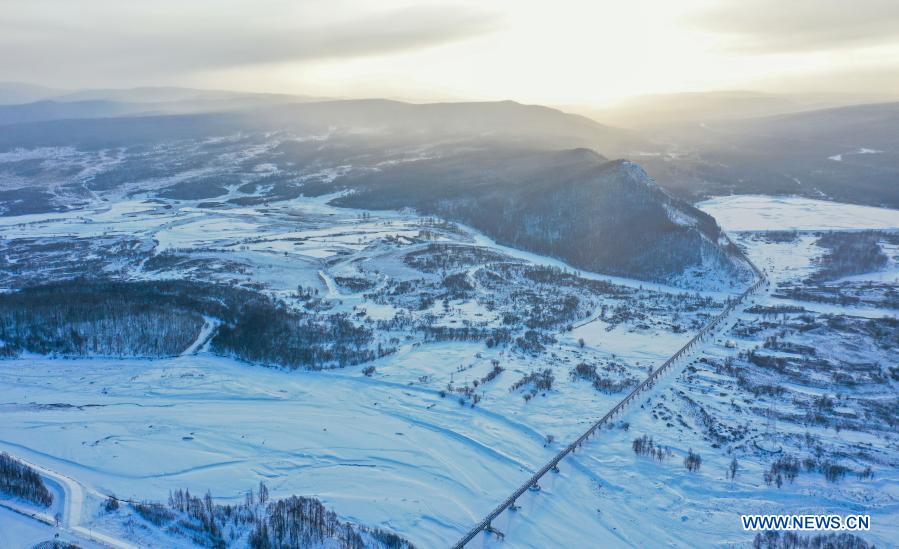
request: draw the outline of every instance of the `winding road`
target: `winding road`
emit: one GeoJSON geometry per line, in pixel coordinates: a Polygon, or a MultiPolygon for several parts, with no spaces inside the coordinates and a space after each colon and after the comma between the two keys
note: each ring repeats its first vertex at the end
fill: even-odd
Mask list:
{"type": "MultiPolygon", "coordinates": [[[[60,487],[62,498],[57,491],[56,497],[61,508],[58,529],[82,540],[91,541],[104,546],[122,549],[139,549],[135,545],[112,536],[92,531],[82,525],[82,513],[87,493],[100,497],[106,497],[101,493],[86,488],[73,478],[43,466],[34,463],[20,457],[9,454],[14,458],[39,473],[49,484],[60,487]]],[[[37,512],[13,504],[0,502],[0,506],[32,519],[52,526],[56,526],[56,518],[45,513],[37,512]]]]}

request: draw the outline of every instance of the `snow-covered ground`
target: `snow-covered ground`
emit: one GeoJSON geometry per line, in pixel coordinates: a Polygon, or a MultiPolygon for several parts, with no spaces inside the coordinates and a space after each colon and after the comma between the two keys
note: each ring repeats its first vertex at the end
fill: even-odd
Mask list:
{"type": "MultiPolygon", "coordinates": [[[[619,360],[637,376],[644,375],[645,367],[663,359],[690,337],[691,331],[673,333],[652,321],[640,328],[619,319],[610,325],[589,310],[589,322],[562,336],[552,354],[539,358],[471,342],[405,343],[394,354],[372,363],[377,373],[367,378],[359,367],[326,373],[280,372],[201,353],[162,361],[22,359],[0,363],[5,422],[0,438],[11,453],[51,466],[79,479],[95,491],[133,498],[163,500],[170,489],[212,490],[218,499],[235,499],[264,479],[277,497],[295,494],[317,496],[347,519],[391,529],[424,546],[444,546],[493,505],[494,499],[554,453],[560,442],[546,444],[547,435],[567,441],[614,404],[617,397],[596,392],[587,382],[569,380],[568,371],[581,360],[619,360]],[[554,368],[557,382],[550,396],[526,402],[509,386],[526,374],[542,367],[554,368]],[[506,370],[478,392],[484,397],[476,408],[439,395],[449,384],[468,385],[489,373],[494,359],[506,370]]],[[[123,263],[125,277],[209,276],[213,279],[259,281],[273,294],[288,297],[298,285],[318,287],[336,310],[362,309],[374,319],[390,320],[399,310],[397,304],[373,301],[336,285],[334,276],[362,276],[373,281],[424,276],[401,261],[415,247],[407,244],[424,229],[431,233],[427,242],[467,242],[530,265],[570,269],[559,261],[506,248],[465,227],[441,230],[411,213],[383,212],[372,214],[327,206],[327,196],[253,207],[220,210],[187,206],[172,208],[140,198],[96,205],[86,211],[2,218],[6,239],[138,238],[154,251],[208,258],[215,266],[199,275],[178,266],[158,272],[123,263]],[[226,261],[246,267],[241,275],[226,261]]],[[[497,323],[497,315],[475,300],[450,302],[447,314],[439,302],[421,314],[431,315],[435,325],[472,321],[497,323]]],[[[650,297],[684,293],[677,288],[580,272],[586,281],[607,281],[650,297]]],[[[200,350],[205,330],[186,354],[200,350]]],[[[100,527],[110,525],[98,516],[100,527]]]]}
{"type": "MultiPolygon", "coordinates": [[[[104,493],[130,498],[164,500],[169,490],[187,486],[197,492],[210,488],[218,499],[238,499],[261,479],[267,481],[275,495],[303,494],[316,496],[348,518],[367,524],[382,524],[426,546],[441,546],[489,508],[494,497],[555,451],[544,447],[545,435],[553,431],[562,441],[571,438],[592,415],[598,415],[606,406],[588,390],[576,400],[543,399],[522,407],[520,397],[499,386],[500,402],[469,408],[409,380],[426,371],[438,372],[441,377],[472,355],[465,345],[433,345],[399,355],[395,364],[376,364],[385,373],[371,379],[354,371],[298,374],[260,368],[212,356],[182,357],[165,361],[21,360],[4,362],[0,371],[3,402],[21,402],[5,405],[0,448],[35,461],[42,461],[104,493]],[[594,407],[596,413],[569,417],[574,406],[594,407]],[[425,364],[428,370],[407,368],[406,364],[425,364]]],[[[513,378],[505,374],[497,383],[507,385],[513,378]]]]}
{"type": "MultiPolygon", "coordinates": [[[[423,547],[447,547],[567,443],[614,405],[624,394],[605,394],[568,374],[579,363],[620,364],[624,375],[642,377],[693,336],[695,323],[719,309],[726,292],[707,292],[714,301],[686,312],[679,289],[580,272],[583,279],[608,281],[637,293],[625,298],[597,297],[577,287],[582,303],[594,306],[571,330],[555,330],[557,340],[536,356],[475,341],[425,341],[411,332],[398,340],[395,353],[363,365],[321,372],[283,371],[212,355],[203,348],[206,330],[184,356],[159,360],[22,358],[0,362],[0,449],[79,480],[90,493],[164,502],[170,489],[210,490],[218,501],[237,501],[262,479],[277,498],[294,494],[318,497],[344,519],[392,530],[423,547]],[[527,373],[549,367],[556,377],[552,390],[527,401],[511,386],[527,373]],[[485,379],[495,362],[505,369],[494,380],[479,382],[477,406],[447,390],[485,379]],[[628,309],[647,316],[617,320],[612,311],[628,309]]],[[[678,391],[721,414],[718,420],[730,424],[747,415],[727,406],[730,398],[751,409],[745,393],[713,384],[717,374],[669,379],[576,454],[536,492],[524,495],[518,511],[504,513],[494,524],[507,538],[478,537],[472,546],[539,547],[742,546],[753,538],[739,527],[740,512],[871,512],[875,525],[865,538],[887,547],[899,537],[899,480],[893,460],[877,466],[874,479],[829,484],[813,473],[780,490],[761,481],[770,456],[740,452],[741,472],[735,480],[727,480],[728,447],[713,447],[678,391]],[[660,463],[634,454],[631,442],[645,433],[671,449],[674,456],[660,463]],[[686,472],[680,461],[691,447],[704,457],[700,473],[686,472]]],[[[76,212],[0,219],[5,239],[138,238],[151,251],[207,261],[203,269],[185,261],[155,270],[122,262],[122,277],[139,279],[185,276],[238,283],[259,282],[266,292],[289,299],[299,285],[315,287],[336,311],[362,311],[373,321],[391,319],[400,312],[441,325],[499,324],[510,303],[487,306],[489,275],[499,268],[474,265],[466,270],[475,298],[437,301],[418,311],[392,294],[369,297],[395,280],[440,281],[441,276],[417,270],[402,258],[427,246],[416,240],[425,229],[434,241],[478,246],[530,266],[567,267],[558,261],[505,248],[464,227],[437,227],[409,212],[365,213],[328,206],[329,197],[303,198],[246,208],[167,207],[137,197],[76,212]],[[335,282],[340,277],[361,277],[376,288],[358,292],[335,282]]],[[[896,211],[797,199],[730,197],[702,203],[736,239],[776,284],[807,278],[820,251],[809,234],[786,244],[755,238],[755,230],[899,228],[896,211]]],[[[815,428],[815,435],[835,444],[857,438],[883,455],[896,450],[878,435],[815,428]]],[[[81,511],[84,524],[118,535],[130,535],[99,510],[100,498],[90,495],[81,511]]],[[[890,311],[802,302],[808,310],[879,318],[890,311]]],[[[730,349],[721,339],[704,355],[720,361],[754,344],[747,338],[730,349]]],[[[509,269],[508,291],[491,297],[511,301],[513,288],[537,286],[509,269]]],[[[0,526],[19,530],[22,520],[0,509],[0,526]]],[[[15,540],[43,537],[40,525],[29,524],[15,540]]],[[[764,297],[758,304],[785,303],[764,297]]]]}
{"type": "MultiPolygon", "coordinates": [[[[582,360],[616,360],[636,378],[691,337],[689,329],[675,333],[652,317],[638,327],[631,321],[597,319],[598,303],[575,333],[563,333],[551,352],[539,357],[486,346],[481,342],[403,342],[394,354],[369,364],[377,369],[371,377],[361,374],[362,366],[327,372],[282,372],[211,355],[200,350],[214,324],[211,320],[183,356],[164,360],[56,360],[34,357],[0,362],[0,396],[6,420],[0,428],[0,448],[78,479],[92,491],[136,499],[165,500],[169,490],[186,487],[199,494],[209,488],[220,501],[236,500],[263,479],[277,498],[294,494],[316,496],[346,519],[390,529],[425,547],[446,545],[493,505],[495,499],[616,402],[617,396],[597,392],[586,382],[569,379],[569,369],[582,360]],[[511,385],[529,372],[551,367],[557,379],[551,395],[526,401],[511,385]],[[495,359],[506,371],[478,389],[482,400],[475,408],[452,393],[441,397],[448,385],[465,386],[489,374],[495,359]]],[[[149,253],[205,260],[208,268],[200,271],[177,264],[154,271],[141,261],[112,260],[125,279],[192,277],[261,285],[273,295],[290,299],[299,285],[317,288],[334,311],[363,311],[373,320],[389,320],[399,313],[430,317],[432,325],[462,326],[464,322],[499,324],[498,314],[486,308],[482,298],[505,299],[474,280],[480,265],[468,270],[478,298],[438,302],[424,311],[408,311],[401,304],[376,300],[338,285],[334,277],[355,275],[383,286],[388,279],[443,279],[411,268],[402,258],[430,243],[455,242],[487,249],[524,265],[572,270],[559,261],[507,248],[466,227],[442,228],[409,212],[364,212],[327,206],[328,197],[295,199],[259,207],[212,209],[133,198],[74,212],[0,218],[6,240],[56,244],[71,239],[138,239],[149,253]],[[430,233],[421,245],[420,232],[430,233]]],[[[681,296],[683,289],[580,272],[581,282],[606,281],[631,291],[654,307],[663,306],[667,295],[681,296]]],[[[83,511],[86,522],[122,535],[98,510],[96,500],[83,511]]],[[[688,327],[696,313],[669,313],[688,327]]],[[[74,266],[83,254],[64,255],[59,264],[74,266]]],[[[521,291],[533,292],[533,284],[520,279],[521,291]]],[[[28,247],[21,261],[35,261],[28,247]]],[[[712,300],[728,296],[713,291],[712,300]]]]}
{"type": "MultiPolygon", "coordinates": [[[[899,210],[862,206],[794,197],[726,196],[705,201],[696,205],[715,217],[724,229],[736,234],[735,240],[745,248],[750,258],[761,268],[765,269],[774,284],[799,282],[814,274],[818,268],[818,263],[827,250],[815,244],[823,232],[861,231],[874,230],[899,235],[899,210]],[[796,232],[786,238],[772,238],[765,235],[770,232],[796,232]]],[[[873,271],[839,278],[835,283],[870,282],[891,285],[899,284],[899,247],[895,239],[891,242],[883,240],[880,245],[887,260],[885,265],[873,271]]],[[[848,305],[853,314],[885,316],[896,312],[867,306],[862,310],[848,305]]],[[[823,312],[839,312],[848,306],[835,307],[815,302],[805,306],[823,312]]]]}
{"type": "Polygon", "coordinates": [[[52,526],[1,506],[0,507],[0,549],[18,549],[29,548],[39,543],[53,539],[56,529],[52,526]]]}
{"type": "Polygon", "coordinates": [[[850,152],[840,153],[827,157],[830,160],[838,162],[842,162],[844,156],[858,155],[873,154],[880,154],[884,151],[868,148],[859,148],[855,150],[850,152]]]}
{"type": "Polygon", "coordinates": [[[716,218],[720,226],[727,231],[739,232],[746,231],[797,230],[802,231],[876,229],[899,229],[899,210],[847,204],[797,197],[773,197],[761,195],[734,195],[713,198],[699,203],[696,206],[716,218]]]}

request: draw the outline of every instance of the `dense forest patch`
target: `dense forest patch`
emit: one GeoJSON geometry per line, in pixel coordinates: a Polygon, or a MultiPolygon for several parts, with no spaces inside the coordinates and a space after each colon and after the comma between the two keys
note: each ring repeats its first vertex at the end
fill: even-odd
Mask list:
{"type": "Polygon", "coordinates": [[[197,339],[204,324],[204,315],[222,322],[211,341],[212,351],[246,360],[291,367],[314,369],[360,363],[377,357],[379,353],[367,347],[373,337],[369,329],[355,325],[347,314],[328,314],[291,308],[259,292],[222,285],[178,280],[129,282],[75,280],[26,288],[17,292],[0,295],[0,350],[7,356],[18,356],[22,351],[67,356],[159,357],[175,355],[185,350],[197,339]]]}
{"type": "Polygon", "coordinates": [[[103,513],[122,515],[131,510],[141,519],[173,536],[187,539],[198,546],[219,548],[232,547],[249,547],[255,549],[278,549],[288,547],[331,547],[345,549],[377,548],[382,549],[415,549],[410,542],[391,532],[343,521],[317,499],[293,496],[280,500],[270,500],[268,487],[261,482],[257,491],[250,490],[242,502],[231,505],[217,504],[208,491],[203,497],[191,494],[189,490],[177,490],[170,493],[167,503],[149,502],[132,502],[124,509],[117,498],[111,497],[102,505],[103,513]]]}
{"type": "Polygon", "coordinates": [[[42,354],[69,356],[126,356],[159,357],[175,355],[185,350],[197,337],[205,321],[196,306],[177,298],[178,292],[166,291],[161,287],[151,289],[136,285],[113,283],[108,284],[77,282],[31,287],[18,292],[0,295],[0,338],[3,342],[3,354],[15,356],[24,351],[42,354]]]}
{"type": "Polygon", "coordinates": [[[673,280],[691,269],[716,270],[727,279],[744,279],[742,262],[735,253],[718,245],[720,229],[712,217],[665,193],[636,164],[620,161],[609,161],[587,148],[552,152],[525,150],[483,151],[447,155],[339,178],[334,184],[355,190],[333,201],[336,205],[374,209],[398,209],[411,206],[420,212],[466,224],[480,230],[502,244],[561,259],[578,268],[641,279],[663,281],[673,280]]]}
{"type": "Polygon", "coordinates": [[[4,452],[0,456],[0,494],[21,498],[44,507],[49,507],[52,502],[52,496],[38,473],[31,468],[14,459],[4,452]]]}
{"type": "Polygon", "coordinates": [[[888,236],[875,231],[863,231],[850,233],[834,232],[825,234],[818,239],[816,244],[827,251],[818,261],[819,268],[812,278],[819,281],[836,279],[841,277],[870,272],[878,270],[887,265],[889,259],[881,247],[880,241],[888,236]]]}

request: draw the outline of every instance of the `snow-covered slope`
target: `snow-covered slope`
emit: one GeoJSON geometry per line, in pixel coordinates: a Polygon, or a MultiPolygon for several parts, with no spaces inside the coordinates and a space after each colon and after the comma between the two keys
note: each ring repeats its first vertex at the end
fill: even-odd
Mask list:
{"type": "MultiPolygon", "coordinates": [[[[275,497],[316,496],[344,520],[393,531],[424,547],[448,546],[575,436],[619,401],[630,387],[682,345],[739,290],[687,292],[665,284],[581,272],[560,260],[503,245],[468,226],[403,211],[370,211],[329,206],[335,195],[238,205],[158,197],[153,190],[134,183],[126,196],[88,197],[89,206],[71,211],[0,218],[3,287],[14,288],[100,273],[119,282],[188,280],[202,288],[216,282],[264,294],[312,317],[346,313],[348,323],[372,330],[371,346],[386,352],[360,365],[324,371],[286,370],[215,354],[200,341],[220,324],[201,323],[186,355],[149,360],[124,358],[58,359],[25,353],[0,362],[0,448],[76,479],[89,491],[142,500],[166,501],[170,489],[210,490],[217,502],[238,502],[262,479],[275,497]]],[[[876,525],[862,537],[883,546],[897,539],[896,441],[889,431],[895,408],[895,306],[889,285],[807,284],[821,252],[813,236],[778,242],[779,235],[745,232],[733,238],[772,279],[772,291],[680,376],[666,380],[599,436],[495,524],[506,539],[482,538],[477,545],[513,547],[582,546],[746,546],[755,535],[738,527],[740,512],[868,512],[876,525]],[[792,482],[769,486],[763,476],[781,454],[814,461],[792,482]],[[660,462],[632,452],[633,440],[646,434],[667,450],[660,462]],[[847,468],[841,482],[829,482],[820,470],[827,462],[847,468]],[[691,449],[703,456],[700,471],[686,471],[682,460],[691,449]],[[736,479],[725,476],[733,457],[740,463],[736,479]],[[838,301],[848,295],[859,297],[852,305],[838,301]]],[[[128,536],[127,515],[103,514],[100,498],[86,497],[81,517],[87,527],[128,536]]],[[[702,216],[674,214],[664,209],[667,221],[682,228],[702,216]]],[[[236,198],[262,196],[233,188],[224,196],[236,198]]]]}

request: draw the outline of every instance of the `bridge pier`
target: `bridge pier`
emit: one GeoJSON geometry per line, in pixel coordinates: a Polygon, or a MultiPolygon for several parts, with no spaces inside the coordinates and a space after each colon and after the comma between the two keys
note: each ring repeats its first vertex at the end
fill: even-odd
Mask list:
{"type": "Polygon", "coordinates": [[[605,425],[610,425],[609,421],[621,412],[641,394],[654,387],[656,381],[666,370],[670,370],[689,352],[705,342],[712,329],[725,321],[727,316],[734,312],[741,303],[745,304],[751,293],[770,283],[758,269],[746,258],[759,279],[751,288],[743,292],[737,299],[729,304],[722,313],[705,327],[692,339],[653,372],[617,405],[576,440],[562,450],[552,461],[534,475],[508,498],[501,503],[454,545],[452,549],[461,549],[476,537],[479,532],[484,531],[495,534],[500,540],[504,539],[504,534],[493,528],[491,521],[496,518],[506,509],[517,511],[516,499],[528,491],[537,492],[541,490],[538,482],[550,469],[557,473],[559,472],[558,464],[567,454],[574,453],[596,430],[605,425]]]}
{"type": "Polygon", "coordinates": [[[489,522],[488,524],[484,530],[489,533],[493,534],[500,540],[504,540],[504,533],[492,527],[492,526],[489,522]]]}

